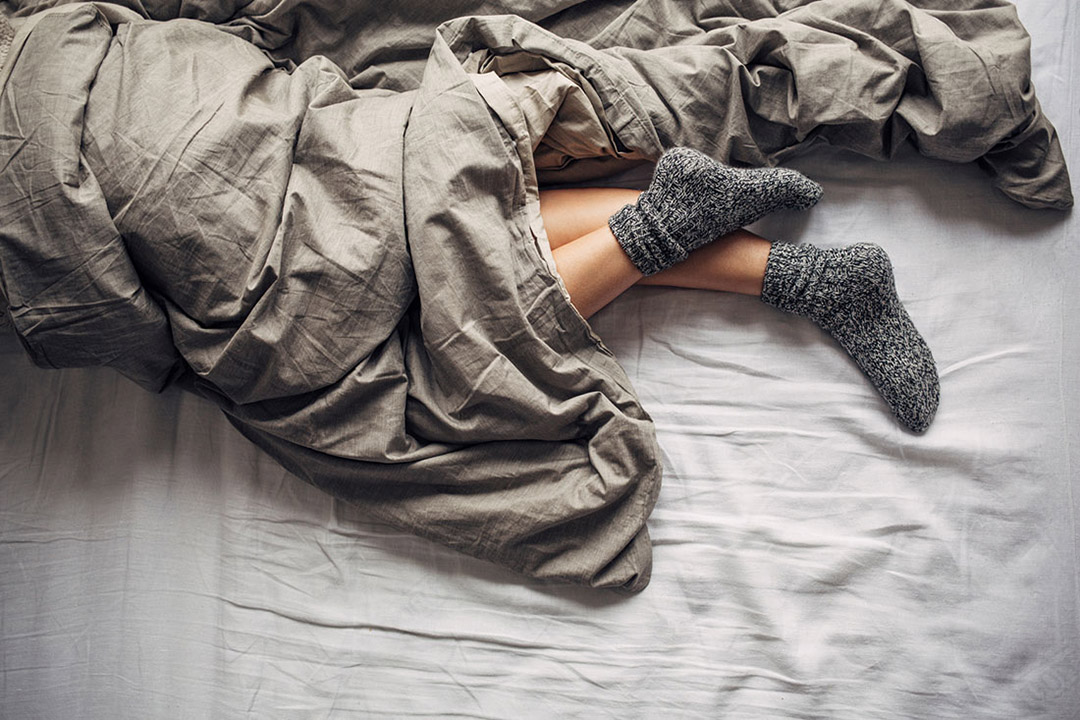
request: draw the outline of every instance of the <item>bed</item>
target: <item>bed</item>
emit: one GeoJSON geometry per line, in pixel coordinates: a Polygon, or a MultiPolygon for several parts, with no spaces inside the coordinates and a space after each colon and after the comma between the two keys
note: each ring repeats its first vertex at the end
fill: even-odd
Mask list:
{"type": "MultiPolygon", "coordinates": [[[[634,288],[589,322],[614,356],[654,425],[664,482],[648,521],[653,560],[649,586],[632,595],[530,578],[408,533],[299,479],[230,422],[215,401],[173,386],[154,394],[109,368],[38,369],[7,326],[0,337],[0,717],[446,717],[1072,718],[1080,716],[1080,567],[1075,458],[1080,447],[1080,356],[1077,221],[1069,211],[1025,209],[993,188],[983,167],[924,157],[905,145],[886,163],[820,144],[783,160],[825,187],[823,201],[809,213],[777,213],[754,226],[765,237],[832,245],[869,238],[889,249],[901,296],[934,351],[941,379],[942,403],[930,431],[918,437],[898,427],[852,362],[814,326],[748,298],[674,289],[634,288]]],[[[1080,167],[1075,69],[1080,61],[1078,18],[1065,1],[1021,0],[1015,6],[1031,37],[1032,80],[1072,168],[1080,167]]],[[[648,182],[648,167],[636,166],[617,180],[620,185],[648,182]]],[[[377,47],[341,61],[361,65],[379,54],[377,47]]],[[[570,30],[578,20],[570,6],[559,20],[570,30]]],[[[311,50],[279,39],[278,46],[303,55],[311,50]]]]}

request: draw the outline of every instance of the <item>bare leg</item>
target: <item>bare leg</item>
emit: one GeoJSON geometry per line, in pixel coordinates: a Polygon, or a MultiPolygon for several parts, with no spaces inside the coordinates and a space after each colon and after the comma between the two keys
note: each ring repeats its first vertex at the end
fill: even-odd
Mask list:
{"type": "Polygon", "coordinates": [[[692,252],[686,260],[651,276],[643,277],[640,284],[659,285],[729,292],[758,296],[762,293],[763,281],[772,243],[764,238],[744,229],[740,229],[726,235],[692,252]]]}
{"type": "Polygon", "coordinates": [[[589,317],[609,303],[642,278],[642,273],[634,266],[606,225],[552,250],[558,272],[570,296],[571,302],[582,316],[589,317]]]}
{"type": "Polygon", "coordinates": [[[932,354],[897,297],[890,261],[882,249],[866,243],[823,251],[814,247],[772,243],[745,230],[737,230],[691,252],[685,260],[644,278],[607,226],[607,217],[637,200],[638,191],[602,189],[541,192],[541,210],[559,272],[575,306],[585,316],[593,314],[635,282],[743,293],[758,296],[774,307],[808,317],[835,338],[863,370],[901,423],[915,432],[926,431],[938,407],[939,383],[932,354]]]}
{"type": "Polygon", "coordinates": [[[586,188],[582,189],[543,191],[540,196],[541,212],[558,270],[575,306],[587,318],[635,283],[732,292],[760,296],[771,243],[763,238],[744,230],[735,231],[693,252],[687,260],[654,275],[643,277],[630,261],[607,226],[607,219],[620,208],[635,201],[640,192],[635,190],[608,188],[586,188]]]}

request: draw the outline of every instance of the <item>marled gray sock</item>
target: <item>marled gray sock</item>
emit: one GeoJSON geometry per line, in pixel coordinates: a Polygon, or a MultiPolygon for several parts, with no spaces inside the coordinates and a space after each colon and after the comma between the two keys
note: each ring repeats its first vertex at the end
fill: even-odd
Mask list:
{"type": "Polygon", "coordinates": [[[891,262],[883,249],[873,244],[861,243],[845,248],[823,250],[810,245],[773,243],[765,273],[762,301],[782,310],[806,316],[832,335],[853,358],[888,404],[899,421],[914,432],[925,432],[934,416],[939,402],[939,380],[931,351],[911,321],[896,292],[891,262]]]}
{"type": "Polygon", "coordinates": [[[644,275],[651,275],[683,260],[695,249],[723,235],[745,226],[778,209],[805,209],[814,205],[823,193],[820,186],[794,170],[773,168],[739,169],[726,166],[691,148],[674,148],[664,153],[657,164],[652,181],[634,205],[626,205],[609,219],[609,227],[632,262],[644,275]]]}

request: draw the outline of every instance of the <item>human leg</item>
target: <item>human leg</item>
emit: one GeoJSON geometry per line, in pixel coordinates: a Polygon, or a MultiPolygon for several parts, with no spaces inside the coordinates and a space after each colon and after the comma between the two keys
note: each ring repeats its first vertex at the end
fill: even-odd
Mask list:
{"type": "Polygon", "coordinates": [[[605,226],[593,230],[573,240],[552,249],[557,270],[574,306],[583,317],[590,317],[643,277],[642,274],[626,255],[610,230],[605,226]]]}
{"type": "MultiPolygon", "coordinates": [[[[634,275],[625,266],[626,255],[608,227],[607,220],[624,207],[637,201],[641,191],[619,188],[580,188],[542,191],[540,195],[541,211],[549,241],[560,273],[572,296],[585,298],[582,281],[588,280],[622,287],[616,292],[589,292],[589,299],[606,297],[608,302],[632,284],[629,280],[633,276],[638,284],[677,287],[760,295],[763,277],[771,245],[770,241],[743,229],[735,230],[692,252],[686,260],[649,276],[643,276],[640,271],[634,275]],[[607,278],[605,272],[593,271],[590,257],[606,245],[610,254],[608,259],[617,278],[607,278]],[[595,236],[587,243],[589,251],[571,243],[595,232],[595,236]],[[579,271],[583,263],[591,268],[587,272],[579,271]]],[[[576,303],[580,312],[587,302],[576,303]]]]}
{"type": "Polygon", "coordinates": [[[806,209],[816,204],[822,193],[821,187],[797,171],[780,168],[760,168],[744,169],[729,167],[689,148],[675,148],[665,152],[658,162],[651,183],[634,204],[623,207],[608,220],[608,225],[629,257],[643,274],[651,275],[685,260],[695,250],[780,209],[806,209]]]}
{"type": "Polygon", "coordinates": [[[808,208],[818,201],[822,188],[798,172],[784,169],[739,169],[726,166],[688,148],[674,148],[659,158],[652,182],[644,192],[609,187],[541,192],[541,211],[558,266],[564,260],[559,270],[580,311],[589,315],[638,280],[609,245],[613,239],[649,283],[759,295],[770,244],[742,227],[780,208],[808,208]],[[563,269],[592,257],[615,259],[612,266],[597,266],[596,274],[573,270],[569,281],[563,269]],[[580,248],[572,245],[588,233],[590,239],[580,248]],[[610,292],[598,292],[605,286],[610,292]]]}
{"type": "MultiPolygon", "coordinates": [[[[635,283],[727,291],[759,296],[773,307],[808,317],[835,338],[859,366],[905,426],[918,433],[929,426],[938,406],[939,384],[933,356],[898,298],[890,260],[880,247],[864,243],[847,248],[821,250],[813,246],[771,242],[740,228],[688,252],[686,259],[650,275],[644,275],[617,234],[619,223],[604,222],[604,217],[644,205],[634,190],[586,189],[542,192],[541,208],[559,271],[576,306],[587,317],[635,283]]],[[[645,227],[666,221],[653,207],[645,227]]]]}

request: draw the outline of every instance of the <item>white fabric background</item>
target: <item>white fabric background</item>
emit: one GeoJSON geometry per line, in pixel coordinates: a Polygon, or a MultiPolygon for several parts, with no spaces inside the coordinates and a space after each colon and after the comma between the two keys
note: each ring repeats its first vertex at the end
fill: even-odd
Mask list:
{"type": "MultiPolygon", "coordinates": [[[[287,474],[248,443],[207,402],[173,391],[153,397],[109,371],[42,371],[30,366],[12,334],[0,336],[0,718],[396,717],[1080,718],[1080,543],[1075,459],[1080,451],[1080,283],[1080,224],[1074,214],[1028,211],[996,194],[979,168],[926,161],[912,153],[883,164],[819,147],[792,164],[826,186],[825,199],[811,213],[774,215],[755,228],[768,237],[832,245],[872,239],[892,254],[902,297],[936,354],[942,379],[942,404],[936,424],[921,438],[902,431],[850,360],[812,325],[745,298],[679,290],[634,289],[595,319],[594,328],[621,360],[656,422],[664,454],[665,486],[650,524],[656,561],[652,586],[636,597],[539,584],[376,524],[287,474]]],[[[1075,177],[1080,177],[1080,21],[1065,0],[1021,0],[1018,9],[1033,38],[1034,82],[1046,112],[1058,128],[1075,177]]]]}

